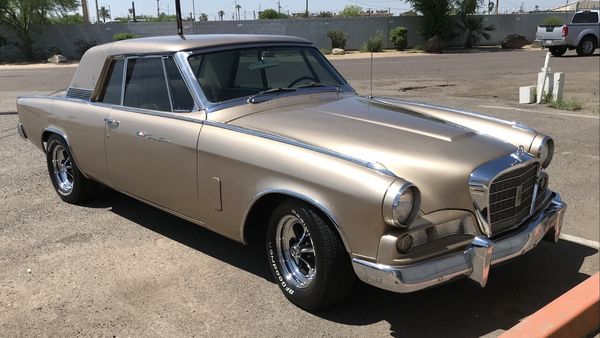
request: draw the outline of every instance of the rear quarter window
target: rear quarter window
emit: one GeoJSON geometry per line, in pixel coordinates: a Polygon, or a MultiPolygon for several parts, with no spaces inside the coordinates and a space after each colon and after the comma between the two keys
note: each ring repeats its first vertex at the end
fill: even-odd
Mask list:
{"type": "Polygon", "coordinates": [[[580,13],[576,13],[572,19],[572,23],[597,23],[599,22],[598,17],[598,13],[596,12],[582,12],[580,13]]]}

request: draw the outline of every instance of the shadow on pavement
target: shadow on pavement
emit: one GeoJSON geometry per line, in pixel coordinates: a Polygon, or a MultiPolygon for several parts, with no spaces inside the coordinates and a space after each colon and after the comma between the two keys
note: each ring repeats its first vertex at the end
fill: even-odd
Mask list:
{"type": "MultiPolygon", "coordinates": [[[[561,241],[557,244],[543,242],[534,250],[520,258],[492,269],[487,287],[482,288],[467,280],[461,280],[431,289],[409,294],[399,294],[382,290],[357,281],[352,295],[341,305],[315,314],[327,320],[342,324],[362,326],[385,321],[389,323],[391,334],[398,337],[429,336],[445,336],[476,337],[490,333],[499,329],[506,330],[517,324],[519,320],[533,313],[589,277],[578,272],[586,257],[598,254],[597,250],[567,241],[561,241]]],[[[157,233],[224,262],[270,281],[271,276],[263,254],[245,247],[241,244],[107,188],[102,188],[95,202],[86,206],[94,208],[110,207],[112,212],[157,233]]]]}
{"type": "Polygon", "coordinates": [[[215,258],[231,265],[249,272],[270,281],[272,280],[271,273],[266,263],[266,257],[256,250],[252,250],[242,244],[175,216],[108,188],[101,187],[96,200],[84,206],[94,208],[105,208],[110,207],[112,212],[161,235],[169,238],[193,249],[215,258]]]}

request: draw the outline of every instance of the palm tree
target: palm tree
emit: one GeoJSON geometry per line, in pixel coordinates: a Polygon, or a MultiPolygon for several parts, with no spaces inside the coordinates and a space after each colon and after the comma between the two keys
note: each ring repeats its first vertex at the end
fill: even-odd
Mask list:
{"type": "Polygon", "coordinates": [[[220,19],[220,21],[223,21],[223,17],[225,14],[226,13],[222,10],[220,10],[219,12],[218,10],[218,15],[220,19]]]}
{"type": "Polygon", "coordinates": [[[111,16],[109,11],[105,6],[101,6],[101,7],[99,10],[99,16],[102,20],[105,23],[107,19],[111,20],[111,16]]]}
{"type": "Polygon", "coordinates": [[[237,4],[236,4],[235,8],[237,11],[237,20],[240,20],[240,13],[241,5],[237,4]]]}
{"type": "Polygon", "coordinates": [[[484,18],[480,16],[471,15],[461,16],[461,21],[458,25],[462,31],[466,34],[466,40],[464,46],[466,48],[471,48],[475,46],[479,43],[482,38],[489,40],[491,36],[489,33],[495,30],[495,25],[484,25],[484,18]]]}

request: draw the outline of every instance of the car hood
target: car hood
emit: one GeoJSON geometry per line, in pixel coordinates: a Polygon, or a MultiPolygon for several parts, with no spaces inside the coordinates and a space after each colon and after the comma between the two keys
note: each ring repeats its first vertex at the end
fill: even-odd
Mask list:
{"type": "Polygon", "coordinates": [[[429,212],[447,208],[472,209],[472,204],[468,190],[468,181],[470,174],[475,168],[484,163],[515,151],[515,146],[495,138],[483,135],[465,127],[417,111],[367,99],[357,96],[352,96],[333,101],[297,104],[282,106],[244,116],[228,122],[233,125],[287,137],[314,146],[323,148],[355,158],[383,165],[397,176],[412,182],[421,190],[423,212],[429,212]]]}

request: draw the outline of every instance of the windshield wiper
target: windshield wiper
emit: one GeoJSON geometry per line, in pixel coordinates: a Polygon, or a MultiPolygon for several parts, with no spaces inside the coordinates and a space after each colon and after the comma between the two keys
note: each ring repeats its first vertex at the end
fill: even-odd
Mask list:
{"type": "Polygon", "coordinates": [[[296,88],[308,88],[317,87],[321,87],[328,86],[319,82],[310,82],[308,83],[293,87],[296,88]]]}
{"type": "Polygon", "coordinates": [[[265,101],[265,99],[259,100],[258,98],[265,96],[267,96],[270,94],[275,94],[289,92],[293,92],[297,90],[295,88],[279,87],[277,88],[273,88],[266,90],[260,92],[249,97],[247,101],[249,102],[247,103],[256,103],[260,102],[265,101]]]}

